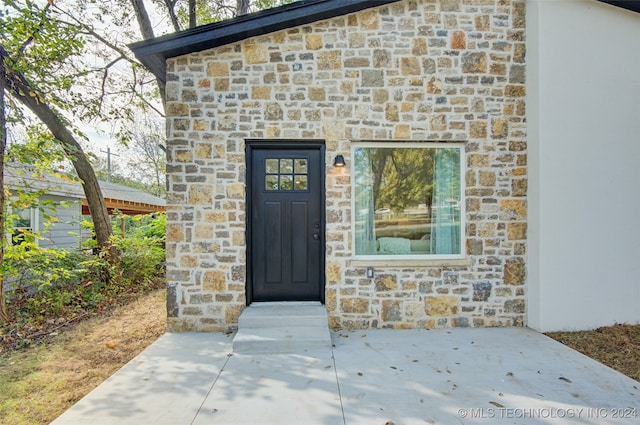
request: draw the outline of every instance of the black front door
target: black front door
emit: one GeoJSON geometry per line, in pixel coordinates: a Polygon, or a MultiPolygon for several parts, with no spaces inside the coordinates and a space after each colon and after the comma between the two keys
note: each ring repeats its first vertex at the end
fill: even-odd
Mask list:
{"type": "Polygon", "coordinates": [[[324,224],[323,145],[303,145],[296,143],[296,147],[256,143],[248,145],[248,160],[250,184],[248,204],[249,208],[248,224],[249,228],[249,276],[248,301],[324,301],[324,224]]]}

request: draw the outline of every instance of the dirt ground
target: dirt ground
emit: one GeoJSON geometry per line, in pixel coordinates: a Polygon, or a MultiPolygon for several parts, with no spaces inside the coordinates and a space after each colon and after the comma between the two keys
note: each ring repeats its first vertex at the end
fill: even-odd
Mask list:
{"type": "Polygon", "coordinates": [[[546,335],[616,370],[640,382],[640,325],[627,325],[619,324],[614,326],[599,328],[591,331],[571,332],[559,332],[547,333],[546,335]]]}
{"type": "Polygon", "coordinates": [[[48,424],[72,405],[142,351],[165,332],[166,311],[164,290],[156,290],[125,306],[119,307],[106,316],[89,319],[79,324],[70,330],[62,332],[50,343],[37,345],[26,350],[20,350],[0,359],[0,424],[7,425],[48,424]]]}
{"type": "MultiPolygon", "coordinates": [[[[48,424],[63,412],[152,343],[165,332],[165,290],[156,290],[125,306],[118,308],[107,316],[90,319],[78,324],[74,329],[62,332],[51,343],[43,344],[0,358],[0,425],[48,424]]],[[[547,335],[635,379],[640,381],[640,325],[617,325],[586,332],[569,332],[551,333],[547,335]]]]}

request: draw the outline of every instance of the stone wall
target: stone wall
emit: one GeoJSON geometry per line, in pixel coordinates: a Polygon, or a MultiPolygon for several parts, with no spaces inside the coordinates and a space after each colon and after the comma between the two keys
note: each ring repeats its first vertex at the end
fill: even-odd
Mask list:
{"type": "Polygon", "coordinates": [[[525,311],[525,272],[527,217],[527,158],[525,112],[525,1],[493,0],[408,0],[286,30],[168,61],[167,104],[169,141],[167,259],[169,329],[174,330],[223,330],[234,326],[246,302],[245,179],[245,139],[325,139],[328,165],[338,153],[350,163],[352,141],[459,141],[466,151],[466,259],[462,261],[362,262],[352,258],[351,174],[327,168],[326,195],[326,304],[332,327],[365,328],[370,327],[419,328],[425,327],[522,325],[525,311]],[[375,267],[375,279],[365,278],[367,266],[375,267]]]}

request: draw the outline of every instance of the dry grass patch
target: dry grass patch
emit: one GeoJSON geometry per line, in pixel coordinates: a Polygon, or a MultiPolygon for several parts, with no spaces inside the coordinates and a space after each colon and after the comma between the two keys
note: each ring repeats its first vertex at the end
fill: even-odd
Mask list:
{"type": "Polygon", "coordinates": [[[156,290],[127,305],[118,308],[108,315],[91,319],[81,323],[72,330],[59,334],[52,344],[35,346],[25,351],[17,351],[1,359],[0,368],[0,424],[17,425],[48,424],[143,350],[165,332],[166,319],[165,290],[156,290]]]}
{"type": "Polygon", "coordinates": [[[598,328],[592,331],[566,332],[551,332],[546,335],[616,370],[640,382],[640,325],[619,325],[598,328]]]}

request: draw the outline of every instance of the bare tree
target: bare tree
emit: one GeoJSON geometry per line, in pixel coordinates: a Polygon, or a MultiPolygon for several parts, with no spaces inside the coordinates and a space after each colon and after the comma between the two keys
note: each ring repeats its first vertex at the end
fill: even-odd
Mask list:
{"type": "Polygon", "coordinates": [[[138,130],[134,131],[130,145],[140,156],[136,161],[135,168],[139,174],[137,177],[141,180],[146,181],[153,180],[152,191],[156,196],[160,196],[166,193],[165,173],[166,163],[166,150],[165,145],[166,141],[164,136],[163,127],[159,122],[146,119],[141,125],[137,126],[138,130]]]}

